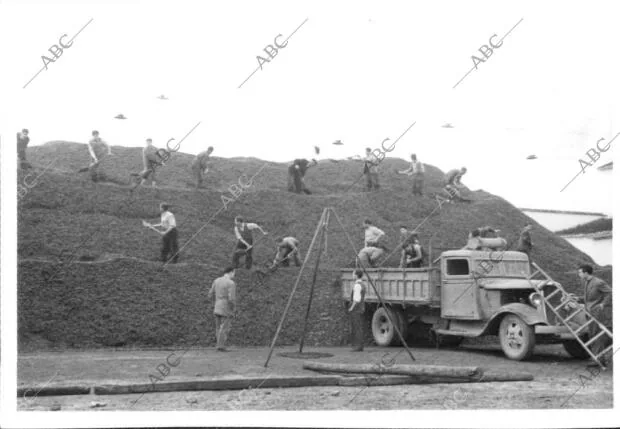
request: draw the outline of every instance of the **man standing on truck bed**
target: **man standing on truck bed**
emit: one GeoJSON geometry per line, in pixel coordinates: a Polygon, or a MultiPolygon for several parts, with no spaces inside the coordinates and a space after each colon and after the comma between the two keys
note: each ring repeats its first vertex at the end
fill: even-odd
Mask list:
{"type": "MultiPolygon", "coordinates": [[[[592,265],[584,264],[579,267],[578,274],[584,288],[584,303],[588,312],[599,322],[612,331],[612,289],[605,281],[592,275],[593,271],[592,265]]],[[[590,349],[594,355],[597,355],[611,345],[611,339],[608,335],[603,335],[591,345],[590,349]]],[[[589,323],[589,338],[596,336],[601,330],[597,323],[589,323]]],[[[609,355],[600,358],[601,363],[605,366],[610,358],[609,355]]]]}
{"type": "Polygon", "coordinates": [[[237,239],[237,243],[235,251],[234,251],[232,264],[234,268],[238,268],[241,256],[245,256],[245,266],[248,270],[252,268],[253,235],[252,231],[257,229],[264,235],[268,235],[257,223],[244,223],[242,216],[237,216],[234,221],[235,223],[234,232],[237,239]]]}
{"type": "Polygon", "coordinates": [[[365,237],[364,248],[360,250],[358,257],[363,265],[374,267],[376,263],[386,250],[385,246],[379,243],[380,239],[386,235],[382,230],[373,225],[369,218],[364,221],[365,237]]]}
{"type": "Polygon", "coordinates": [[[364,273],[359,269],[354,271],[353,276],[355,282],[352,288],[350,299],[351,305],[348,311],[351,315],[352,340],[353,352],[363,351],[364,345],[364,326],[365,298],[367,288],[365,282],[362,278],[364,273]]]}
{"type": "Polygon", "coordinates": [[[417,234],[412,234],[412,242],[404,249],[405,257],[405,263],[404,267],[409,268],[418,268],[422,267],[423,263],[423,252],[417,234]]]}

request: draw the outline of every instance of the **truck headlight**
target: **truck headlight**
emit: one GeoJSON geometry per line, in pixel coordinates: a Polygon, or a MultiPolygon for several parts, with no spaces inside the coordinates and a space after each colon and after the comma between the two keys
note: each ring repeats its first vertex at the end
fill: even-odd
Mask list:
{"type": "Polygon", "coordinates": [[[539,307],[543,305],[543,300],[542,296],[538,293],[536,292],[534,292],[529,295],[529,300],[531,304],[537,307],[539,307]]]}

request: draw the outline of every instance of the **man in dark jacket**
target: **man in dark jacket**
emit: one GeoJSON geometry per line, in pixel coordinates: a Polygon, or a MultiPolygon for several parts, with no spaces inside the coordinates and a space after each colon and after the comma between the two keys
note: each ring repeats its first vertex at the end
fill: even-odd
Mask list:
{"type": "Polygon", "coordinates": [[[304,180],[305,175],[307,170],[317,164],[316,159],[311,163],[306,159],[295,159],[289,167],[288,172],[288,190],[292,192],[299,193],[303,192],[306,194],[311,194],[310,190],[306,186],[304,180]]]}
{"type": "MultiPolygon", "coordinates": [[[[592,275],[593,269],[591,265],[585,264],[580,266],[578,273],[584,288],[584,302],[586,309],[592,316],[595,319],[609,329],[612,330],[612,289],[606,282],[592,275]]],[[[607,335],[603,335],[590,346],[590,349],[594,355],[597,355],[611,345],[611,338],[607,335]]],[[[594,338],[601,330],[596,323],[589,323],[589,338],[594,338]]],[[[610,357],[610,355],[600,357],[601,362],[605,365],[610,357]]]]}
{"type": "Polygon", "coordinates": [[[533,246],[530,233],[532,226],[531,224],[526,224],[522,230],[519,238],[518,245],[516,250],[520,252],[525,253],[530,259],[530,253],[533,246]]]}
{"type": "Polygon", "coordinates": [[[26,157],[26,151],[28,144],[30,140],[28,136],[29,132],[28,129],[24,129],[19,133],[17,133],[17,147],[19,166],[22,169],[31,167],[29,163],[27,162],[26,157]]]}

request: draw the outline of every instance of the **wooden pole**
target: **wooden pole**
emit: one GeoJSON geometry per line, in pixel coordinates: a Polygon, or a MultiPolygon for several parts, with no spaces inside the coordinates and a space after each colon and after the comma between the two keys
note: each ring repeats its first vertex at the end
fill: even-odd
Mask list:
{"type": "MultiPolygon", "coordinates": [[[[322,224],[321,227],[320,237],[318,241],[318,253],[316,261],[310,290],[310,294],[307,307],[300,344],[299,353],[302,353],[307,327],[311,305],[313,298],[314,289],[317,277],[320,260],[323,250],[322,244],[325,238],[326,240],[325,228],[325,224],[322,224]]],[[[327,218],[328,215],[324,216],[327,218]]],[[[323,219],[325,221],[328,219],[323,219]]]]}
{"type": "Polygon", "coordinates": [[[312,240],[303,263],[296,280],[283,313],[275,334],[271,344],[269,353],[266,361],[263,367],[267,367],[271,357],[278,337],[291,304],[296,290],[300,281],[302,273],[309,259],[309,257],[314,246],[317,237],[322,228],[327,209],[324,209],[316,229],[312,240]]]}
{"type": "MultiPolygon", "coordinates": [[[[410,357],[413,362],[415,359],[406,342],[402,334],[398,325],[392,318],[390,314],[390,311],[386,311],[386,315],[397,333],[406,351],[410,357]]],[[[368,280],[380,302],[380,305],[387,309],[387,307],[381,296],[381,295],[375,286],[374,283],[368,274],[363,264],[359,261],[359,266],[368,280]]],[[[337,221],[340,225],[347,236],[346,230],[340,219],[334,209],[332,207],[331,211],[332,210],[337,221]]],[[[356,261],[360,260],[356,252],[356,254],[356,261]]],[[[352,249],[355,251],[355,248],[352,249]]]]}
{"type": "Polygon", "coordinates": [[[481,377],[483,373],[480,367],[472,366],[454,366],[397,364],[389,367],[376,364],[350,364],[328,363],[308,361],[303,363],[303,368],[316,371],[327,372],[350,373],[365,373],[388,374],[418,376],[425,376],[448,377],[462,378],[481,377]]]}

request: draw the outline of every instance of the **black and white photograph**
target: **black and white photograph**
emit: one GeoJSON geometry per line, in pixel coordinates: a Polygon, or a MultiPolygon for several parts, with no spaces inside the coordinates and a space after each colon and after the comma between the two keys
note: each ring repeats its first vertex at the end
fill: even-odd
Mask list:
{"type": "Polygon", "coordinates": [[[1,82],[1,294],[0,427],[264,426],[323,427],[618,427],[620,418],[614,407],[613,274],[614,155],[620,134],[619,3],[611,1],[313,1],[85,0],[0,1],[0,34],[4,56],[1,82]]]}

